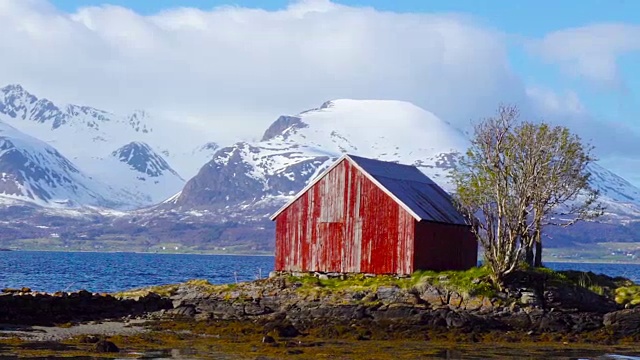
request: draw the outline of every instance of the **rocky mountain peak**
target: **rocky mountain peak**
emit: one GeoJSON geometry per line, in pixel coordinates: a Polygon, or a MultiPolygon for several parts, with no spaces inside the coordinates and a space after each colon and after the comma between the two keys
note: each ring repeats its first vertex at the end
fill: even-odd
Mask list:
{"type": "Polygon", "coordinates": [[[0,88],[0,94],[1,92],[4,96],[8,96],[10,94],[21,97],[24,96],[29,96],[33,97],[34,96],[30,94],[19,84],[10,84],[0,88]]]}
{"type": "Polygon", "coordinates": [[[192,149],[192,154],[196,156],[203,156],[206,160],[206,162],[210,161],[213,157],[218,149],[220,149],[220,146],[215,142],[209,142],[197,147],[193,150],[192,149]]]}
{"type": "Polygon", "coordinates": [[[115,193],[112,189],[84,174],[69,160],[54,148],[35,138],[31,137],[4,123],[0,122],[0,172],[2,176],[0,183],[0,192],[4,197],[18,201],[25,201],[46,206],[118,206],[122,205],[120,195],[115,193]],[[111,199],[107,199],[106,194],[110,194],[111,199]]]}
{"type": "Polygon", "coordinates": [[[142,110],[135,110],[128,118],[128,122],[131,127],[137,132],[147,133],[153,131],[146,123],[149,117],[149,115],[146,111],[142,110]]]}
{"type": "MultiPolygon", "coordinates": [[[[302,112],[295,116],[285,115],[281,116],[267,128],[261,140],[256,142],[240,142],[217,151],[210,162],[193,178],[188,182],[174,204],[183,207],[190,206],[213,209],[236,208],[239,214],[260,204],[280,204],[303,188],[345,152],[382,160],[414,165],[446,190],[453,191],[448,175],[455,165],[458,155],[464,153],[469,144],[466,136],[452,125],[429,112],[410,103],[400,101],[339,99],[326,102],[320,107],[302,112]]],[[[594,172],[594,179],[608,202],[627,202],[615,209],[621,213],[633,215],[640,212],[640,191],[604,169],[594,172]]]]}
{"type": "Polygon", "coordinates": [[[177,174],[164,159],[164,158],[157,153],[146,143],[137,141],[133,141],[112,152],[111,156],[128,165],[135,170],[150,177],[158,177],[162,175],[166,172],[169,172],[177,176],[177,174]]]}
{"type": "Polygon", "coordinates": [[[127,117],[120,117],[106,111],[87,106],[70,104],[61,107],[46,98],[40,98],[30,93],[17,83],[0,88],[0,115],[4,114],[13,119],[27,120],[50,125],[52,130],[57,129],[66,124],[77,124],[98,132],[105,122],[120,122],[129,126],[136,132],[147,133],[152,131],[148,124],[149,114],[142,110],[137,110],[127,117]]]}
{"type": "Polygon", "coordinates": [[[218,149],[219,149],[220,146],[217,143],[213,142],[209,142],[199,147],[198,150],[203,151],[214,151],[218,149]]]}
{"type": "MultiPolygon", "coordinates": [[[[50,145],[92,177],[108,184],[127,196],[132,207],[142,204],[149,205],[160,201],[170,194],[180,190],[184,184],[184,179],[168,166],[167,162],[187,162],[188,176],[196,173],[195,169],[205,163],[207,159],[189,153],[188,146],[182,147],[179,141],[168,142],[164,134],[173,135],[173,131],[154,133],[150,124],[167,124],[155,121],[152,115],[142,110],[136,110],[126,115],[120,115],[89,106],[70,104],[56,104],[48,99],[31,94],[22,85],[14,84],[0,88],[0,122],[4,122],[23,134],[27,134],[37,139],[45,140],[50,145]],[[164,158],[152,151],[151,148],[161,150],[167,154],[164,158]],[[135,141],[140,141],[128,147],[118,148],[135,141]]],[[[176,134],[182,134],[182,127],[176,126],[176,134]]],[[[186,129],[183,133],[190,134],[192,130],[186,129]]]]}
{"type": "Polygon", "coordinates": [[[46,99],[40,99],[28,92],[19,84],[11,84],[0,89],[0,114],[4,114],[14,118],[18,118],[23,120],[31,117],[31,113],[43,114],[43,113],[60,111],[58,108],[46,99]]]}
{"type": "Polygon", "coordinates": [[[104,121],[108,120],[109,113],[86,106],[70,105],[61,108],[46,98],[39,98],[25,90],[21,85],[13,84],[4,87],[0,89],[0,114],[4,114],[13,119],[28,120],[44,124],[50,124],[52,130],[57,129],[78,117],[89,118],[90,120],[83,120],[90,127],[98,127],[97,121],[104,121]]]}
{"type": "Polygon", "coordinates": [[[326,109],[334,106],[334,101],[328,100],[330,101],[326,101],[321,105],[320,109],[326,109]]]}
{"type": "Polygon", "coordinates": [[[253,150],[249,144],[239,143],[234,146],[222,148],[216,152],[212,160],[203,166],[197,175],[187,182],[180,195],[175,199],[175,204],[179,206],[196,207],[209,206],[213,204],[230,203],[237,203],[248,200],[256,200],[261,197],[264,189],[263,183],[257,177],[252,165],[245,161],[244,154],[253,150]]]}
{"type": "Polygon", "coordinates": [[[407,103],[388,101],[333,100],[323,103],[320,107],[304,111],[295,116],[285,115],[279,117],[266,130],[260,141],[251,143],[243,142],[218,150],[211,161],[193,178],[187,183],[179,197],[173,202],[179,206],[215,207],[221,204],[232,206],[273,200],[279,202],[295,194],[345,152],[352,152],[366,156],[416,165],[431,176],[448,171],[449,157],[462,143],[458,132],[448,127],[432,114],[407,103]],[[406,126],[398,130],[394,125],[399,122],[406,126]],[[433,128],[440,131],[438,135],[429,133],[433,128]]]}
{"type": "Polygon", "coordinates": [[[297,116],[289,116],[283,115],[278,118],[265,132],[262,137],[261,141],[267,141],[271,140],[280,135],[285,135],[286,131],[296,129],[303,128],[307,126],[306,124],[302,122],[301,118],[297,116]]]}

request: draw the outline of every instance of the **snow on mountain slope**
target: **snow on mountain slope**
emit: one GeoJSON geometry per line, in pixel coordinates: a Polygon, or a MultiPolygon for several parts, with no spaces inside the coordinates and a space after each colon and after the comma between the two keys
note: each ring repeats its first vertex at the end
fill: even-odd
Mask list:
{"type": "Polygon", "coordinates": [[[596,163],[590,165],[588,170],[591,174],[591,184],[600,191],[600,201],[606,206],[605,213],[610,217],[640,219],[640,190],[626,180],[596,163]]]}
{"type": "Polygon", "coordinates": [[[320,108],[301,113],[298,117],[302,126],[293,124],[271,139],[279,141],[302,144],[308,147],[332,151],[336,154],[348,152],[357,153],[363,156],[378,157],[384,160],[402,160],[413,162],[414,158],[447,152],[464,147],[466,142],[462,133],[433,114],[407,102],[374,100],[336,100],[324,103],[320,108]]]}
{"type": "Polygon", "coordinates": [[[131,142],[111,153],[111,156],[126,164],[131,168],[142,174],[152,177],[158,177],[166,171],[172,173],[177,176],[179,176],[160,155],[159,155],[147,144],[140,142],[131,142]]]}
{"type": "Polygon", "coordinates": [[[219,203],[255,201],[270,196],[282,200],[282,196],[292,196],[343,153],[352,153],[362,156],[417,165],[428,175],[448,186],[443,170],[451,167],[454,153],[465,148],[466,141],[462,133],[434,115],[407,102],[374,100],[337,100],[324,103],[320,108],[303,112],[296,116],[281,116],[265,132],[260,142],[252,143],[241,142],[217,151],[212,161],[203,167],[198,174],[186,184],[181,194],[172,200],[178,206],[202,206],[219,203]]]}
{"type": "Polygon", "coordinates": [[[95,172],[101,179],[115,187],[134,189],[136,194],[145,194],[145,203],[159,203],[175,193],[175,189],[181,188],[184,184],[184,180],[164,159],[146,143],[138,142],[131,142],[112,152],[109,158],[102,159],[102,163],[106,165],[95,172]]]}
{"type": "Polygon", "coordinates": [[[439,179],[444,187],[449,187],[449,183],[443,178],[441,169],[451,166],[452,154],[465,150],[468,145],[463,133],[431,113],[407,102],[380,100],[337,100],[324,103],[320,108],[303,112],[298,116],[301,125],[288,126],[281,134],[265,141],[266,147],[281,143],[290,146],[299,145],[310,151],[330,156],[334,159],[345,153],[352,153],[361,156],[419,166],[429,176],[439,179]]]}
{"type": "MultiPolygon", "coordinates": [[[[429,112],[407,102],[372,100],[336,100],[324,103],[321,107],[303,112],[294,116],[280,116],[265,132],[260,142],[253,143],[241,142],[217,151],[213,159],[168,202],[183,207],[229,206],[233,204],[250,204],[271,199],[275,202],[282,202],[302,188],[343,153],[350,153],[361,156],[416,165],[428,176],[448,190],[453,190],[447,176],[454,165],[456,155],[465,152],[469,145],[468,139],[458,130],[429,112]]],[[[640,190],[618,176],[594,163],[590,169],[593,173],[592,184],[601,191],[601,201],[607,208],[607,213],[613,218],[640,218],[640,190]]]]}
{"type": "Polygon", "coordinates": [[[200,138],[189,129],[169,122],[159,123],[145,111],[135,111],[130,115],[122,116],[85,106],[70,105],[60,106],[46,99],[37,97],[18,85],[10,85],[0,88],[0,119],[23,132],[48,143],[70,159],[84,172],[96,177],[102,177],[115,187],[131,193],[147,205],[158,202],[180,190],[184,184],[183,177],[192,177],[202,165],[210,159],[210,150],[194,151],[193,140],[200,138]],[[146,177],[141,177],[137,168],[128,166],[113,166],[121,164],[113,161],[112,153],[133,142],[143,142],[153,149],[153,153],[147,152],[150,157],[136,159],[147,162],[146,167],[153,167],[160,157],[163,162],[177,164],[184,175],[180,175],[169,166],[154,176],[153,187],[149,185],[146,177]],[[191,141],[181,141],[182,137],[191,141]]]}
{"type": "Polygon", "coordinates": [[[121,207],[136,201],[128,194],[115,190],[101,182],[86,175],[54,148],[39,140],[27,135],[0,121],[0,195],[5,198],[20,201],[24,201],[48,207],[79,207],[86,206],[121,207]]]}

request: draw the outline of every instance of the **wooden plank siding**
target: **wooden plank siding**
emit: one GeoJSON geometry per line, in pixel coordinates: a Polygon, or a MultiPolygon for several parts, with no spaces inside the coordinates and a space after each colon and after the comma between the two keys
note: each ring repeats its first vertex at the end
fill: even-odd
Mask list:
{"type": "Polygon", "coordinates": [[[311,271],[356,273],[361,272],[381,274],[409,274],[413,272],[414,252],[413,244],[415,219],[394,200],[347,160],[343,160],[280,214],[276,219],[276,249],[275,270],[280,271],[311,271]]]}
{"type": "Polygon", "coordinates": [[[415,255],[414,262],[415,270],[425,269],[434,270],[465,270],[477,265],[477,242],[473,233],[465,226],[420,221],[422,222],[416,222],[415,233],[415,255]]]}

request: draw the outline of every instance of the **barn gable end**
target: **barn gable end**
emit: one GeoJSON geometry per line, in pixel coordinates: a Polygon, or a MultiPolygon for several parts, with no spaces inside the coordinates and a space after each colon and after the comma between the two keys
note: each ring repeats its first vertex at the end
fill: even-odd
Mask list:
{"type": "MultiPolygon", "coordinates": [[[[351,155],[345,155],[303,189],[296,197],[270,217],[276,221],[276,271],[312,271],[354,273],[361,272],[383,274],[408,274],[431,263],[427,256],[438,256],[433,250],[433,245],[443,241],[431,231],[441,229],[452,234],[464,235],[468,228],[464,219],[455,209],[450,200],[449,195],[415,167],[363,158],[351,155]],[[428,235],[417,239],[417,231],[426,234],[424,224],[434,224],[428,235]],[[416,249],[421,251],[428,250],[431,254],[416,254],[416,249]],[[447,227],[462,228],[460,233],[447,227]]],[[[461,252],[469,252],[470,247],[466,246],[461,252]]],[[[474,249],[477,254],[477,244],[474,249]]]]}
{"type": "Polygon", "coordinates": [[[343,159],[284,209],[279,214],[276,220],[276,270],[338,272],[355,273],[359,272],[382,273],[411,273],[413,260],[412,244],[415,219],[350,162],[343,159]]]}

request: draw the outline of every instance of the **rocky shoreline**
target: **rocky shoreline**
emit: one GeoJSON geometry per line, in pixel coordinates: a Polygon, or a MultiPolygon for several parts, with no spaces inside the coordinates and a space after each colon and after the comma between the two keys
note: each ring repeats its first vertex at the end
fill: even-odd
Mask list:
{"type": "Polygon", "coordinates": [[[395,285],[385,285],[367,289],[344,289],[340,291],[305,285],[294,277],[280,276],[265,280],[257,281],[228,288],[202,285],[184,284],[177,287],[171,297],[173,308],[162,312],[166,316],[170,315],[186,317],[196,320],[224,320],[247,321],[265,324],[265,334],[270,329],[276,329],[279,335],[294,335],[320,328],[342,326],[363,329],[365,333],[380,332],[401,332],[454,331],[459,333],[480,334],[498,331],[524,335],[545,334],[572,335],[575,341],[593,341],[595,335],[602,335],[603,340],[610,342],[629,337],[640,340],[640,308],[625,309],[610,299],[578,286],[549,286],[543,289],[515,286],[498,297],[464,294],[428,284],[406,288],[395,285]]]}
{"type": "MultiPolygon", "coordinates": [[[[286,344],[295,338],[298,344],[311,340],[346,339],[357,341],[370,340],[445,340],[459,343],[496,342],[557,342],[579,344],[625,344],[640,341],[640,307],[626,307],[615,302],[611,296],[613,288],[601,287],[603,296],[583,286],[564,282],[558,283],[544,274],[525,274],[513,279],[505,292],[493,293],[454,290],[446,276],[428,281],[413,282],[409,279],[386,278],[382,279],[359,278],[350,280],[331,279],[325,274],[294,276],[287,274],[276,274],[268,279],[230,285],[213,285],[201,280],[172,285],[140,289],[119,294],[100,294],[83,291],[70,293],[43,294],[26,289],[4,290],[0,298],[0,337],[19,336],[7,330],[19,326],[44,326],[66,328],[94,322],[98,324],[105,321],[124,323],[134,319],[159,334],[168,330],[207,333],[212,329],[237,336],[257,336],[262,344],[286,344]]],[[[628,286],[628,280],[603,277],[606,284],[624,283],[628,286]]],[[[111,323],[108,335],[119,335],[111,323]]],[[[70,331],[69,337],[81,335],[82,331],[70,331]]],[[[138,332],[121,330],[121,336],[138,332]]],[[[96,332],[96,327],[88,327],[86,333],[96,332]]]]}
{"type": "Polygon", "coordinates": [[[127,317],[136,317],[162,310],[172,308],[172,301],[152,292],[135,299],[121,299],[105,293],[93,293],[83,290],[75,292],[57,292],[52,294],[39,292],[26,288],[20,289],[3,289],[0,295],[0,324],[7,324],[29,326],[54,326],[74,322],[83,322],[108,319],[117,319],[127,317]]]}
{"type": "Polygon", "coordinates": [[[164,319],[183,318],[199,321],[210,320],[229,320],[276,324],[283,323],[304,331],[318,326],[337,325],[376,327],[404,327],[417,329],[446,330],[454,329],[465,332],[510,331],[525,333],[566,333],[578,335],[602,329],[615,337],[640,336],[640,307],[626,309],[609,298],[579,286],[543,286],[544,279],[526,279],[528,283],[542,285],[537,288],[514,282],[508,291],[494,296],[466,294],[426,283],[406,288],[395,284],[382,284],[377,286],[334,289],[322,285],[322,278],[277,275],[272,278],[231,285],[211,285],[204,281],[193,281],[164,287],[143,289],[119,295],[91,293],[86,291],[50,294],[33,292],[29,289],[4,289],[0,297],[0,323],[9,324],[50,326],[99,320],[130,318],[164,319]]]}

